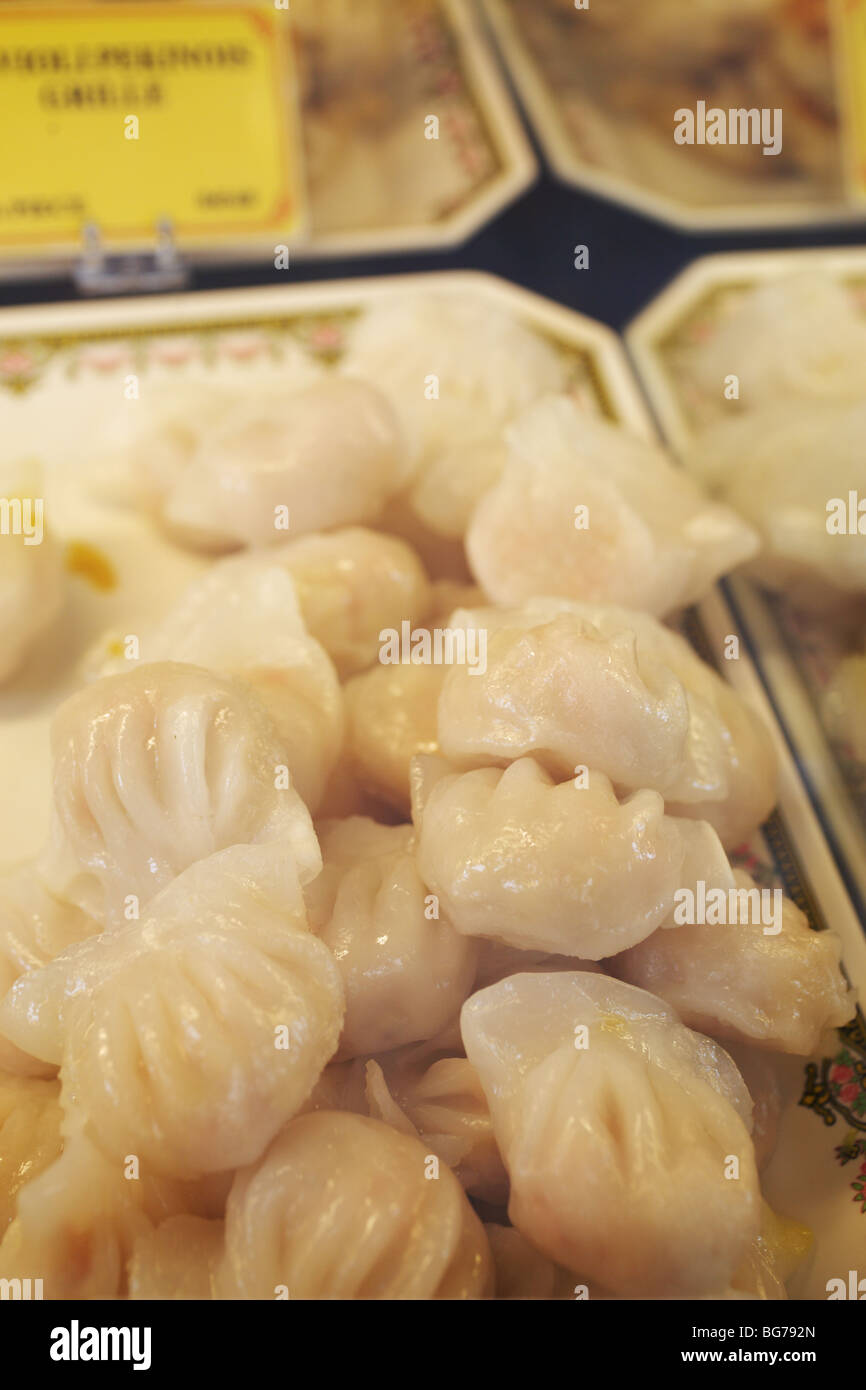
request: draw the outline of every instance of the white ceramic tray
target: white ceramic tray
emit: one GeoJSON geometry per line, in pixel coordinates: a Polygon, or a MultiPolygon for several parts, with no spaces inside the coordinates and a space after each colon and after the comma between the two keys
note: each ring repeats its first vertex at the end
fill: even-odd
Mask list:
{"type": "MultiPolygon", "coordinates": [[[[0,860],[13,861],[38,849],[48,816],[48,728],[55,705],[78,683],[77,665],[84,650],[103,630],[156,618],[206,562],[174,548],[139,514],[118,509],[89,491],[93,457],[127,411],[146,408],[147,395],[168,379],[243,381],[278,369],[282,351],[294,336],[328,362],[340,356],[345,321],[374,299],[423,287],[428,292],[454,289],[484,305],[502,304],[558,345],[569,362],[570,389],[587,409],[601,411],[647,438],[656,432],[619,340],[608,328],[484,274],[455,272],[318,285],[17,309],[0,314],[0,435],[44,463],[46,513],[64,539],[94,545],[116,571],[116,587],[104,592],[73,576],[67,611],[53,641],[43,643],[39,658],[0,694],[0,860]],[[125,401],[122,387],[130,370],[140,377],[140,401],[125,401]]],[[[866,1219],[861,1166],[866,1158],[866,1112],[857,1119],[856,1106],[866,1102],[866,1037],[862,1017],[807,1067],[797,1059],[779,1064],[788,1097],[776,1156],[765,1175],[765,1191],[776,1208],[814,1228],[816,1240],[810,1260],[790,1284],[793,1296],[825,1298],[826,1281],[862,1264],[866,1219]]],[[[866,942],[761,684],[747,656],[719,665],[768,722],[781,761],[781,807],[742,857],[765,884],[779,883],[808,913],[815,928],[831,924],[843,939],[846,969],[853,983],[866,992],[866,942]]],[[[688,633],[710,661],[719,658],[726,636],[738,630],[724,599],[717,592],[688,619],[688,633]]]]}

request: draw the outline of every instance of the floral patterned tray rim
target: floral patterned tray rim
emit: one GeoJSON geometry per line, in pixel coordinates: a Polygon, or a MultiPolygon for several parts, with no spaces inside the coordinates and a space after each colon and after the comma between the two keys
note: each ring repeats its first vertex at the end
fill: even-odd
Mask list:
{"type": "Polygon", "coordinates": [[[524,42],[507,0],[479,0],[548,163],[559,179],[635,209],[655,219],[692,232],[706,232],[834,225],[842,222],[863,220],[863,208],[849,202],[819,203],[799,200],[773,206],[756,200],[710,208],[697,208],[639,187],[622,176],[593,167],[581,159],[559,113],[555,99],[545,76],[524,42]]]}

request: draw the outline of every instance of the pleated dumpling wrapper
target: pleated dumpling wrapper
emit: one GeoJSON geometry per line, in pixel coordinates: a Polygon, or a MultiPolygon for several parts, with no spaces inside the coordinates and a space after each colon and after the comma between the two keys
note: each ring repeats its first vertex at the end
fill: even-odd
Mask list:
{"type": "Polygon", "coordinates": [[[137,659],[145,663],[174,662],[200,666],[249,685],[268,709],[284,746],[293,784],[311,810],[315,811],[342,749],[344,722],[342,697],[336,671],[325,649],[307,630],[291,575],[271,552],[261,555],[237,556],[218,561],[188,587],[161,622],[140,634],[138,658],[104,656],[113,636],[107,633],[93,653],[99,675],[118,674],[131,669],[137,659]]]}
{"type": "Polygon", "coordinates": [[[508,457],[501,479],[480,499],[466,534],[467,555],[474,576],[494,602],[510,606],[540,594],[613,603],[664,616],[703,598],[718,578],[758,553],[758,535],[732,510],[709,498],[659,447],[580,409],[570,397],[548,397],[531,406],[507,431],[508,457]]]}
{"type": "Polygon", "coordinates": [[[157,892],[191,864],[231,845],[284,841],[304,883],[320,871],[321,856],[308,811],[288,776],[288,755],[262,703],[245,686],[194,666],[156,662],[96,682],[71,696],[57,712],[52,728],[54,810],[50,840],[38,863],[48,887],[109,927],[132,920],[157,892]]]}
{"type": "Polygon", "coordinates": [[[617,791],[655,790],[664,797],[667,813],[711,822],[727,848],[737,846],[761,824],[776,802],[776,759],[769,732],[753,709],[676,633],[648,615],[611,606],[541,598],[510,610],[487,608],[455,611],[450,626],[472,629],[479,645],[484,634],[485,667],[449,666],[437,706],[438,742],[443,756],[461,766],[500,765],[531,755],[558,781],[573,777],[581,767],[607,774],[617,791]]]}
{"type": "Polygon", "coordinates": [[[484,1230],[454,1175],[416,1139],[377,1121],[349,1113],[324,1111],[298,1117],[285,1129],[258,1164],[237,1173],[226,1209],[225,1254],[215,1282],[220,1296],[227,1299],[444,1300],[480,1299],[493,1292],[493,1264],[484,1230]]]}
{"type": "Polygon", "coordinates": [[[374,385],[332,377],[298,391],[250,403],[242,398],[219,415],[212,428],[203,431],[185,468],[177,473],[161,504],[165,526],[188,545],[208,550],[269,546],[285,540],[287,532],[296,535],[372,521],[406,480],[408,467],[404,440],[394,412],[374,385]]]}
{"type": "Polygon", "coordinates": [[[429,895],[416,866],[411,826],[385,826],[361,815],[318,824],[324,870],[305,890],[311,927],[333,953],[346,988],[346,1013],[339,1055],[341,1059],[383,1051],[433,1037],[455,1016],[472,987],[477,961],[477,944],[457,932],[429,895]]]}
{"type": "Polygon", "coordinates": [[[760,1195],[750,1132],[752,1101],[736,1066],[718,1044],[685,1028],[668,1005],[645,992],[597,973],[518,974],[473,995],[462,1008],[461,1025],[467,1056],[477,1070],[489,1102],[496,1135],[510,1179],[509,1219],[531,1243],[554,1261],[622,1296],[693,1296],[725,1288],[759,1231],[760,1195]]]}
{"type": "Polygon", "coordinates": [[[456,930],[469,936],[496,940],[528,951],[545,951],[595,960],[614,955],[650,935],[673,909],[685,853],[682,826],[688,836],[695,823],[666,816],[660,794],[644,789],[619,802],[605,774],[592,770],[586,777],[557,784],[533,758],[520,758],[503,770],[491,767],[456,774],[441,759],[418,757],[413,764],[418,871],[456,930]]]}
{"type": "Polygon", "coordinates": [[[349,329],[348,346],[340,370],[374,383],[386,396],[401,421],[415,474],[406,498],[411,509],[434,534],[461,539],[479,497],[496,480],[506,457],[501,438],[502,426],[540,395],[562,389],[567,375],[563,359],[552,345],[497,304],[485,304],[480,314],[477,298],[454,292],[393,296],[369,307],[349,329]]]}
{"type": "Polygon", "coordinates": [[[236,845],[190,867],[152,901],[143,919],[70,948],[52,963],[19,979],[0,1006],[0,1032],[24,1051],[62,1067],[65,1108],[86,1118],[89,1133],[107,1156],[120,1164],[126,1154],[136,1154],[147,1173],[186,1179],[252,1162],[306,1099],[338,1044],[344,1009],[343,983],[330,951],[308,929],[301,886],[288,842],[260,846],[236,845]]]}

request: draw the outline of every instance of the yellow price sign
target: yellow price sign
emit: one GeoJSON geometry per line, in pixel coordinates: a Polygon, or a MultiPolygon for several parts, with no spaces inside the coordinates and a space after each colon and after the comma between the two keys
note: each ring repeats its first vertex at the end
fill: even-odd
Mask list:
{"type": "Polygon", "coordinates": [[[836,0],[833,7],[834,33],[839,78],[846,163],[849,186],[856,197],[866,199],[866,0],[836,0]]]}
{"type": "Polygon", "coordinates": [[[0,6],[0,250],[30,252],[80,244],[83,225],[96,223],[105,242],[152,244],[158,222],[170,218],[177,241],[200,245],[226,238],[239,242],[261,239],[273,230],[284,239],[299,232],[305,220],[297,82],[284,14],[260,4],[154,3],[140,0],[130,4],[0,6]]]}

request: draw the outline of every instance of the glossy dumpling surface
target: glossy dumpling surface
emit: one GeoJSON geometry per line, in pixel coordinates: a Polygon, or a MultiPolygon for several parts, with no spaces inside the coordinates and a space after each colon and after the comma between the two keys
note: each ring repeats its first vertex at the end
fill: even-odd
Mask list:
{"type": "Polygon", "coordinates": [[[238,1173],[227,1204],[225,1256],[218,1275],[218,1288],[225,1298],[273,1299],[281,1285],[292,1299],[414,1300],[419,1299],[478,1299],[492,1292],[492,1262],[483,1228],[453,1174],[443,1165],[436,1179],[424,1176],[431,1169],[422,1143],[377,1121],[355,1115],[325,1111],[296,1118],[273,1144],[259,1164],[238,1173]]]}
{"type": "Polygon", "coordinates": [[[533,405],[507,430],[508,459],[500,480],[481,498],[467,531],[467,553],[474,576],[495,602],[510,606],[538,594],[608,602],[663,615],[703,598],[718,577],[757,553],[758,537],[733,511],[710,500],[657,446],[647,444],[622,429],[586,414],[568,397],[549,397],[533,405]]]}
{"type": "Polygon", "coordinates": [[[749,1128],[752,1100],[734,1064],[717,1044],[685,1028],[669,1007],[651,995],[598,974],[515,975],[472,996],[463,1007],[461,1024],[467,1055],[481,1078],[512,1187],[508,1215],[522,1234],[551,1259],[621,1295],[651,1296],[693,1295],[726,1287],[759,1229],[759,1191],[749,1128]]]}
{"type": "Polygon", "coordinates": [[[65,1105],[86,1118],[96,1142],[113,1159],[134,1152],[148,1173],[188,1179],[253,1161],[288,1118],[301,1106],[336,1048],[343,1017],[343,986],[331,953],[308,929],[300,884],[287,845],[236,846],[192,866],[153,901],[144,919],[71,948],[50,964],[21,978],[0,1006],[0,1030],[25,1052],[62,1066],[65,1105]]]}
{"type": "Polygon", "coordinates": [[[110,926],[123,921],[190,864],[232,844],[285,840],[304,880],[319,870],[320,854],[307,810],[291,783],[278,770],[287,766],[287,754],[261,702],[244,687],[193,666],[159,662],[95,682],[69,698],[56,714],[52,729],[54,817],[51,842],[40,863],[47,885],[110,926]]]}

